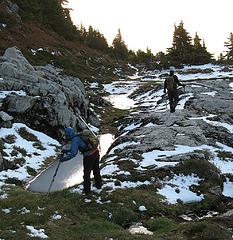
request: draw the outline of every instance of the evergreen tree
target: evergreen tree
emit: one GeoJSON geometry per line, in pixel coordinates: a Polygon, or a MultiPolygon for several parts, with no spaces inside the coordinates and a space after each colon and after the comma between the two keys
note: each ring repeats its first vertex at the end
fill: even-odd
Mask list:
{"type": "Polygon", "coordinates": [[[84,41],[86,38],[88,33],[87,32],[86,28],[81,24],[81,25],[78,29],[80,33],[82,43],[83,41],[84,43],[84,41]]]}
{"type": "Polygon", "coordinates": [[[50,1],[44,0],[40,0],[41,6],[43,13],[43,21],[44,23],[49,25],[53,30],[59,33],[69,40],[73,39],[75,34],[76,28],[73,24],[69,13],[69,9],[64,7],[64,4],[68,2],[67,0],[48,0],[50,1]]]}
{"type": "Polygon", "coordinates": [[[70,10],[64,6],[69,1],[65,0],[48,0],[50,1],[44,0],[14,0],[19,5],[20,9],[20,15],[24,21],[33,21],[31,20],[37,21],[51,28],[56,32],[64,36],[66,39],[71,40],[78,36],[77,28],[73,24],[70,15],[70,10]]]}
{"type": "Polygon", "coordinates": [[[198,64],[205,64],[210,63],[213,59],[213,53],[212,55],[209,51],[208,53],[205,43],[204,39],[203,41],[201,54],[202,56],[202,61],[198,64]]]}
{"type": "Polygon", "coordinates": [[[155,55],[155,59],[154,59],[158,69],[161,70],[164,68],[165,68],[165,69],[169,67],[169,60],[168,55],[167,55],[163,52],[159,51],[161,52],[159,52],[155,55]]]}
{"type": "Polygon", "coordinates": [[[194,44],[194,49],[198,49],[202,48],[201,41],[201,40],[198,35],[197,33],[197,31],[193,40],[194,44]]]}
{"type": "Polygon", "coordinates": [[[89,26],[88,32],[84,31],[83,33],[85,34],[84,41],[85,44],[91,48],[97,49],[103,51],[103,52],[107,52],[108,50],[108,45],[107,41],[103,35],[97,30],[96,30],[91,26],[89,26]]]}
{"type": "Polygon", "coordinates": [[[149,68],[153,65],[152,64],[154,56],[149,48],[147,46],[147,48],[146,52],[143,51],[139,49],[136,54],[136,59],[137,63],[145,64],[146,67],[149,68]]]}
{"type": "Polygon", "coordinates": [[[19,11],[20,15],[23,20],[37,20],[41,21],[42,19],[42,12],[41,5],[39,1],[40,0],[15,0],[16,4],[20,7],[19,11]]]}
{"type": "Polygon", "coordinates": [[[190,63],[195,64],[205,64],[211,62],[212,56],[207,50],[204,40],[203,39],[203,44],[201,44],[201,40],[196,32],[194,39],[193,40],[193,47],[192,58],[190,63]]]}
{"type": "Polygon", "coordinates": [[[172,48],[169,48],[168,51],[168,56],[171,62],[171,64],[175,65],[184,64],[190,63],[192,55],[192,51],[193,47],[191,43],[192,39],[189,35],[189,34],[184,28],[184,24],[182,20],[178,26],[174,25],[175,29],[173,35],[173,39],[172,48]]]}
{"type": "Polygon", "coordinates": [[[220,64],[225,62],[225,58],[223,54],[224,53],[220,53],[220,55],[218,57],[217,62],[220,63],[220,64]]]}
{"type": "Polygon", "coordinates": [[[229,62],[233,62],[233,34],[231,31],[229,38],[228,36],[228,41],[224,43],[224,46],[228,48],[226,55],[226,60],[229,62]]]}
{"type": "Polygon", "coordinates": [[[118,32],[112,43],[112,47],[113,53],[117,60],[127,60],[128,56],[128,49],[122,37],[120,29],[118,29],[118,32]]]}
{"type": "Polygon", "coordinates": [[[133,50],[129,50],[128,53],[128,58],[129,62],[134,63],[136,64],[137,62],[137,58],[136,54],[133,50]]]}

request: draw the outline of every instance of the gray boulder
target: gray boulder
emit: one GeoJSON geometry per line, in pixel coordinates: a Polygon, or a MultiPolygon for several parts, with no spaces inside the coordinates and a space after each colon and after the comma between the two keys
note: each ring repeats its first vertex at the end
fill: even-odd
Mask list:
{"type": "Polygon", "coordinates": [[[5,63],[10,63],[15,66],[18,71],[21,71],[28,74],[32,75],[36,75],[36,72],[34,68],[27,60],[23,55],[21,51],[15,47],[10,48],[6,49],[5,54],[4,52],[3,58],[7,59],[7,62],[5,63]]]}
{"type": "Polygon", "coordinates": [[[13,95],[7,96],[3,101],[2,109],[6,112],[28,124],[35,127],[41,126],[42,130],[53,129],[53,132],[58,126],[63,127],[67,126],[84,128],[83,124],[80,124],[79,116],[87,120],[87,117],[89,117],[93,125],[99,125],[99,121],[96,115],[92,111],[88,111],[89,101],[83,83],[78,78],[62,75],[61,70],[49,65],[37,67],[32,66],[23,55],[19,49],[14,47],[6,49],[4,56],[0,58],[0,75],[3,79],[0,83],[0,87],[5,90],[13,90],[18,91],[20,90],[24,92],[23,96],[16,93],[13,95]]]}
{"type": "Polygon", "coordinates": [[[1,120],[5,122],[10,121],[14,118],[5,112],[4,111],[0,111],[0,118],[3,119],[1,120]]]}
{"type": "Polygon", "coordinates": [[[25,96],[9,95],[5,100],[3,104],[3,108],[5,104],[6,105],[5,110],[10,113],[24,113],[32,108],[36,100],[36,98],[29,96],[25,96]]]}

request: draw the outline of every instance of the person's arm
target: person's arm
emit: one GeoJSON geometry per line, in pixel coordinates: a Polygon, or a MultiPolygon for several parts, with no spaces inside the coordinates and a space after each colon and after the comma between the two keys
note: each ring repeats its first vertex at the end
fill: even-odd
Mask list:
{"type": "Polygon", "coordinates": [[[71,145],[70,151],[67,152],[67,155],[60,157],[60,161],[62,162],[67,161],[71,159],[77,155],[79,150],[78,149],[79,143],[77,138],[75,138],[77,137],[73,138],[71,145]]]}
{"type": "Polygon", "coordinates": [[[174,77],[174,81],[175,81],[177,85],[185,87],[183,86],[185,85],[181,83],[176,75],[172,76],[174,77]]]}
{"type": "Polygon", "coordinates": [[[60,151],[64,154],[65,153],[67,153],[71,150],[67,149],[64,149],[64,148],[60,151]]]}

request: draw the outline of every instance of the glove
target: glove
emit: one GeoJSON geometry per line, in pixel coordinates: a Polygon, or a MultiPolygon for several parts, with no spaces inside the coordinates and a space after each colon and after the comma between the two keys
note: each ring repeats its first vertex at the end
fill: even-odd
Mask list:
{"type": "Polygon", "coordinates": [[[57,159],[61,162],[64,162],[66,160],[62,157],[60,157],[57,159]]]}

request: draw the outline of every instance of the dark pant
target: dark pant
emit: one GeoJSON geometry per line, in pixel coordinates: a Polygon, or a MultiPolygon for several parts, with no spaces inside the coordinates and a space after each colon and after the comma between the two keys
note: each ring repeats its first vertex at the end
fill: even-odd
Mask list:
{"type": "Polygon", "coordinates": [[[85,158],[83,159],[84,165],[84,177],[83,175],[84,181],[84,191],[85,193],[89,193],[91,190],[91,183],[90,176],[92,169],[93,171],[95,186],[99,189],[100,189],[102,185],[102,179],[100,174],[99,161],[100,155],[98,149],[95,153],[90,156],[83,157],[85,158]]]}
{"type": "Polygon", "coordinates": [[[179,95],[177,90],[173,91],[168,91],[168,95],[170,106],[170,112],[175,112],[175,109],[179,101],[179,95]]]}

